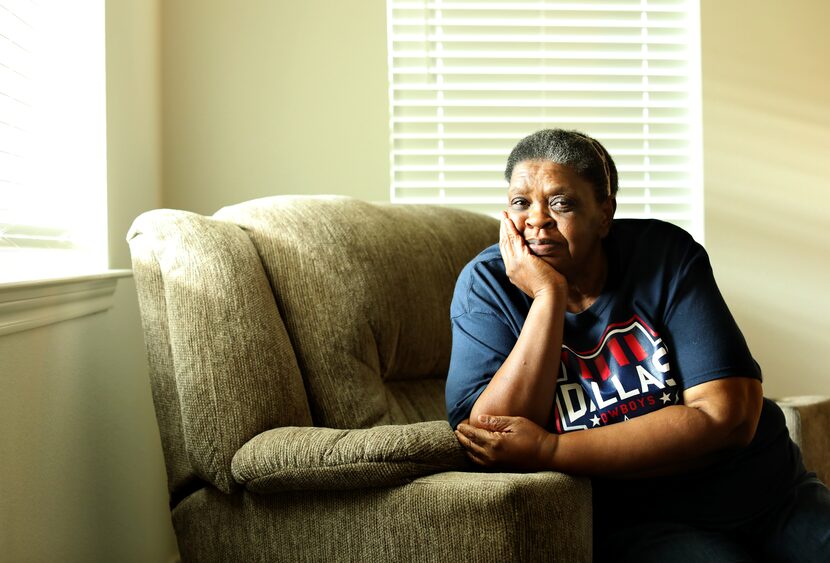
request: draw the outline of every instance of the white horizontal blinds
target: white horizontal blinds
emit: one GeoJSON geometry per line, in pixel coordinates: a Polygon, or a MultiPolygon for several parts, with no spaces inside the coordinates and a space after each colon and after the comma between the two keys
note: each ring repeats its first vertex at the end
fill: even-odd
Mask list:
{"type": "Polygon", "coordinates": [[[35,187],[35,172],[36,148],[38,55],[41,50],[38,43],[39,6],[30,0],[0,0],[0,246],[24,247],[50,245],[67,246],[66,229],[43,225],[39,228],[35,209],[38,198],[35,187]]]}
{"type": "Polygon", "coordinates": [[[699,146],[699,79],[696,2],[669,0],[596,2],[415,1],[388,0],[392,157],[392,201],[404,203],[445,203],[494,213],[504,207],[506,198],[503,169],[509,151],[520,138],[543,127],[575,128],[596,137],[609,149],[620,171],[619,216],[666,218],[696,233],[700,225],[699,146]]]}
{"type": "Polygon", "coordinates": [[[73,270],[106,268],[106,160],[104,44],[103,0],[0,0],[0,281],[19,276],[12,269],[36,267],[40,276],[50,268],[59,268],[66,274],[73,270]]]}

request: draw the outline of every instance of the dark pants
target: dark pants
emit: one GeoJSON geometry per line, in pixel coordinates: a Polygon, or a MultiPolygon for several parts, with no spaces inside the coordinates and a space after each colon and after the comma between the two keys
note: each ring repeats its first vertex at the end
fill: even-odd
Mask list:
{"type": "Polygon", "coordinates": [[[730,530],[703,529],[683,524],[665,522],[633,525],[615,530],[604,538],[598,538],[596,560],[618,563],[627,562],[647,563],[652,562],[712,563],[729,562],[781,562],[830,563],[830,490],[810,473],[795,486],[788,498],[765,514],[730,530]]]}

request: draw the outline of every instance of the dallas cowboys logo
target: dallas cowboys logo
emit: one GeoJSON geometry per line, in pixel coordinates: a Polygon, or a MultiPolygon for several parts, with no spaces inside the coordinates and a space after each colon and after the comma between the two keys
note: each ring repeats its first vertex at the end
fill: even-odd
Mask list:
{"type": "Polygon", "coordinates": [[[666,344],[638,315],[628,321],[609,326],[594,350],[578,351],[563,345],[560,375],[557,384],[554,419],[557,432],[589,428],[629,419],[681,400],[680,391],[672,377],[666,344]]]}

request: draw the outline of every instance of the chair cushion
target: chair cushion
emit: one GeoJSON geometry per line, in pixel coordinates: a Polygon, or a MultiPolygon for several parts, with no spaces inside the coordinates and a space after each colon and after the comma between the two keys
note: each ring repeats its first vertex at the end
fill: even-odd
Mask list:
{"type": "Polygon", "coordinates": [[[380,426],[369,429],[349,430],[309,427],[284,427],[265,432],[255,437],[241,448],[233,459],[232,472],[237,481],[253,492],[270,493],[291,490],[341,490],[396,485],[426,474],[468,467],[467,458],[446,421],[434,421],[408,425],[380,426]]]}

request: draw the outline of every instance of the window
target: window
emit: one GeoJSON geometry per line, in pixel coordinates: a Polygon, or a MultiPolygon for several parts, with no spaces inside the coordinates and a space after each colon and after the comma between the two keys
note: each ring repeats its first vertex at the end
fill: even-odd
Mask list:
{"type": "Polygon", "coordinates": [[[620,175],[617,217],[657,217],[681,225],[702,241],[702,179],[698,2],[677,0],[542,2],[500,1],[387,0],[388,22],[392,166],[391,200],[400,203],[438,203],[494,213],[505,206],[504,166],[508,153],[519,139],[541,128],[556,127],[580,130],[601,140],[615,159],[620,175]]]}
{"type": "Polygon", "coordinates": [[[106,135],[104,1],[98,0],[0,0],[0,281],[31,279],[101,271],[107,269],[106,228],[106,135]]]}

